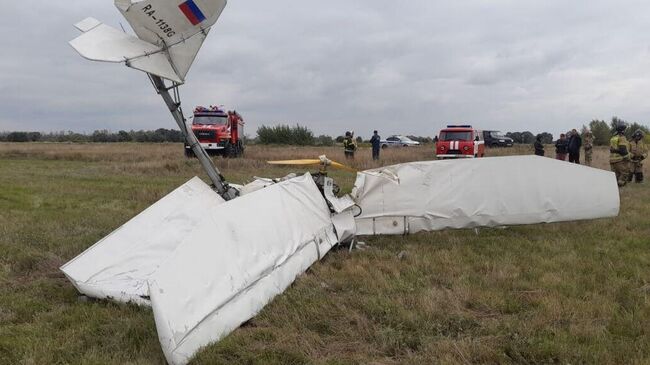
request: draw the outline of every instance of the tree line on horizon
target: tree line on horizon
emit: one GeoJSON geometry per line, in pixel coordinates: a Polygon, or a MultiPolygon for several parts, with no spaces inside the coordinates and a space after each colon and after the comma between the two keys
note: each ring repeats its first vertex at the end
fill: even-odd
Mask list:
{"type": "MultiPolygon", "coordinates": [[[[122,143],[127,142],[150,143],[184,143],[184,138],[180,130],[160,128],[155,130],[137,130],[112,132],[108,130],[97,130],[89,134],[73,132],[51,132],[47,133],[18,131],[12,132],[0,132],[0,142],[63,142],[86,143],[122,143]]],[[[308,127],[297,124],[292,126],[284,124],[270,126],[262,125],[257,130],[257,134],[255,138],[244,137],[246,143],[268,145],[328,146],[343,142],[344,136],[315,135],[308,127]]],[[[610,122],[595,119],[580,128],[581,134],[591,131],[594,138],[594,145],[608,145],[617,124],[625,121],[617,117],[613,117],[610,122]]],[[[521,132],[506,132],[506,136],[512,138],[515,143],[522,144],[533,144],[537,136],[528,130],[521,132]]],[[[646,134],[646,138],[650,139],[650,127],[634,122],[627,125],[626,136],[630,139],[635,130],[643,130],[646,134]]],[[[434,142],[432,137],[407,135],[413,140],[426,144],[434,142]]],[[[550,144],[554,142],[554,136],[550,133],[544,132],[539,134],[543,143],[550,144]]],[[[368,143],[370,138],[366,139],[356,135],[356,142],[361,143],[368,143]]]]}

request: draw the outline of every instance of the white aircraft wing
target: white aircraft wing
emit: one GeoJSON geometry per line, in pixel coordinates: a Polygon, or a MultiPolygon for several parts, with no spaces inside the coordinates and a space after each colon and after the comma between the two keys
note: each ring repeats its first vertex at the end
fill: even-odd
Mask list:
{"type": "Polygon", "coordinates": [[[302,176],[276,184],[227,202],[217,209],[205,212],[207,218],[149,280],[152,306],[159,338],[167,361],[174,365],[184,365],[201,348],[224,337],[254,316],[277,295],[282,293],[296,278],[324,256],[338,241],[327,204],[310,175],[302,176]]]}
{"type": "Polygon", "coordinates": [[[536,156],[514,156],[506,157],[418,162],[397,165],[358,173],[352,196],[363,212],[356,219],[358,235],[388,234],[403,234],[434,230],[544,223],[612,217],[619,214],[619,191],[614,174],[607,171],[536,156]]]}
{"type": "Polygon", "coordinates": [[[184,364],[201,348],[224,337],[255,315],[277,295],[283,292],[296,278],[328,253],[339,240],[337,233],[354,224],[352,216],[340,218],[334,221],[327,204],[310,175],[306,174],[267,187],[226,202],[197,177],[165,197],[60,268],[80,292],[92,297],[152,306],[162,348],[168,362],[173,365],[184,364]]]}
{"type": "Polygon", "coordinates": [[[195,177],[166,196],[64,265],[61,269],[78,291],[90,297],[113,300],[126,303],[131,302],[150,306],[147,279],[156,272],[161,264],[168,259],[181,243],[186,235],[193,231],[202,220],[204,212],[213,210],[224,203],[223,199],[199,178],[195,177]]]}

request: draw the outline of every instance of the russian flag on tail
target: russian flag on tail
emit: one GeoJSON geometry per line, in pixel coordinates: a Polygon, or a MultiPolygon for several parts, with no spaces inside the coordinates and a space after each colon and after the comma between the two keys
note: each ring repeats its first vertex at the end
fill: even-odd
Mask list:
{"type": "Polygon", "coordinates": [[[205,15],[202,12],[198,7],[193,0],[188,0],[178,6],[182,12],[183,12],[192,25],[196,25],[200,23],[206,19],[205,15]]]}

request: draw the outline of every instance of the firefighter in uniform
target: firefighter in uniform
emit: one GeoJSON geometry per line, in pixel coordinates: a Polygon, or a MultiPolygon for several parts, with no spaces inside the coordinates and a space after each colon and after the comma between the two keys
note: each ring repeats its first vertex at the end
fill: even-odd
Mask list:
{"type": "Polygon", "coordinates": [[[583,145],[585,153],[585,163],[587,166],[591,166],[592,162],[593,152],[593,136],[591,132],[590,131],[586,131],[583,140],[583,145]]]}
{"type": "Polygon", "coordinates": [[[625,137],[624,132],[627,127],[625,124],[621,123],[616,126],[616,135],[610,139],[610,162],[611,170],[615,173],[619,187],[625,186],[629,179],[630,169],[630,161],[632,156],[630,153],[630,144],[625,137]]]}
{"type": "Polygon", "coordinates": [[[644,142],[644,133],[640,130],[636,130],[633,135],[633,139],[630,144],[631,146],[630,151],[632,156],[631,159],[632,168],[631,169],[631,173],[629,177],[629,181],[635,180],[636,183],[642,183],[644,179],[643,172],[643,160],[648,157],[648,149],[644,142]]]}
{"type": "Polygon", "coordinates": [[[357,146],[356,142],[353,137],[353,133],[348,131],[349,132],[346,132],[345,138],[343,142],[344,151],[346,159],[354,159],[354,154],[357,148],[357,146]]]}

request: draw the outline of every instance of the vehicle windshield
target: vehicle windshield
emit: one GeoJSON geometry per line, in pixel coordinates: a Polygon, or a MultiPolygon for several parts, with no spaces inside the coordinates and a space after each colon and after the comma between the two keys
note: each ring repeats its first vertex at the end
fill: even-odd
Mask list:
{"type": "Polygon", "coordinates": [[[490,134],[491,137],[494,138],[504,138],[503,134],[501,132],[497,131],[491,131],[490,134]]]}
{"type": "Polygon", "coordinates": [[[443,141],[458,141],[456,140],[471,141],[472,139],[472,133],[469,131],[443,131],[440,135],[440,140],[443,141]]]}
{"type": "Polygon", "coordinates": [[[208,116],[204,115],[202,116],[195,116],[193,120],[193,124],[198,125],[226,125],[228,121],[228,117],[226,115],[222,116],[208,116]]]}

